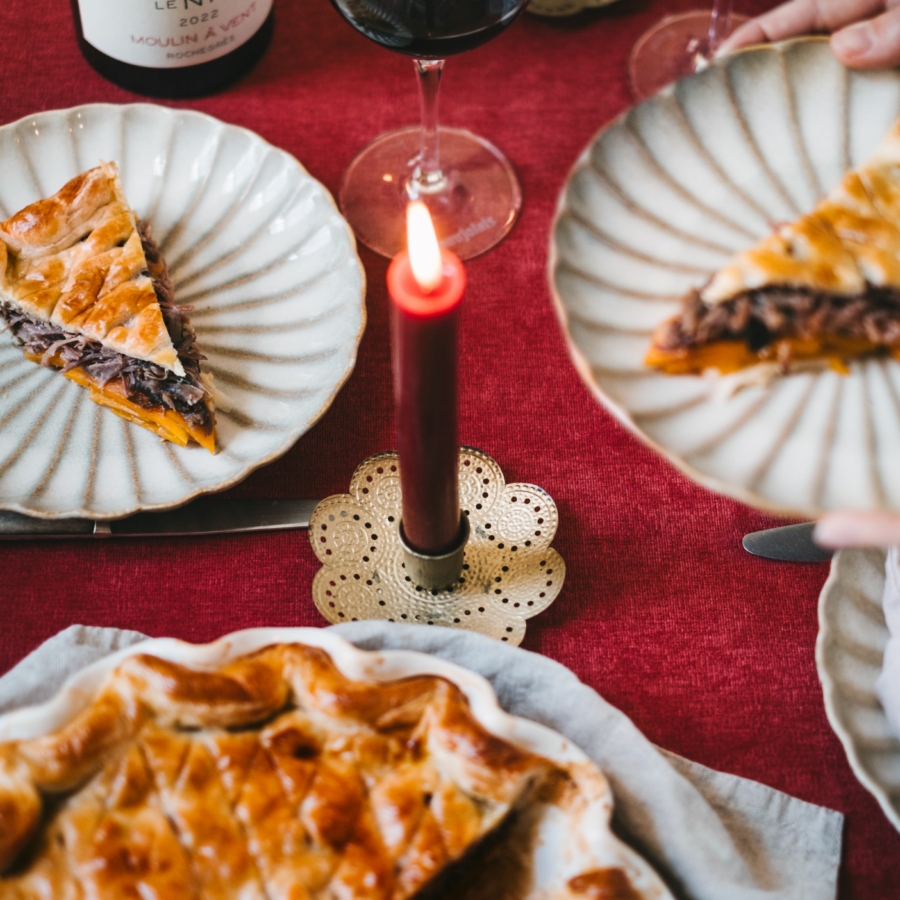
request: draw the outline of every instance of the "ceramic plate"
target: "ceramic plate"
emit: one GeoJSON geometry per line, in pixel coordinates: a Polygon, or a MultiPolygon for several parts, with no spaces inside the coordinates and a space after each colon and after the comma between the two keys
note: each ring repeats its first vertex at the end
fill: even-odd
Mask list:
{"type": "Polygon", "coordinates": [[[364,325],[364,275],[351,233],[328,193],[294,158],[248,131],[195,112],[138,104],[88,106],[39,114],[0,128],[0,219],[57,190],[70,178],[106,159],[118,162],[126,195],[139,216],[148,221],[170,264],[177,301],[193,308],[190,316],[218,387],[218,452],[215,456],[195,446],[181,449],[89,402],[84,391],[57,374],[27,361],[7,333],[0,336],[0,507],[46,518],[73,516],[110,519],[139,511],[176,506],[200,494],[233,485],[259,466],[280,456],[323,414],[352,369],[364,325]]]}
{"type": "Polygon", "coordinates": [[[849,377],[830,372],[795,374],[766,387],[748,387],[727,397],[715,378],[667,376],[645,369],[642,362],[655,326],[678,310],[678,298],[743,249],[769,233],[773,223],[796,218],[836,184],[847,169],[863,162],[900,113],[900,71],[850,72],[834,59],[825,40],[808,39],[745,51],[719,61],[632,110],[600,133],[577,161],[562,194],[552,231],[549,270],[551,289],[575,365],[595,396],[624,424],[699,483],[764,509],[810,515],[837,507],[900,509],[900,363],[878,359],[855,364],[849,377]]]}
{"type": "Polygon", "coordinates": [[[70,678],[52,701],[0,716],[0,741],[32,738],[59,728],[85,707],[107,674],[129,655],[147,653],[189,665],[215,666],[274,643],[300,642],[325,649],[345,676],[358,680],[381,681],[431,673],[456,683],[466,695],[476,719],[490,732],[518,746],[553,760],[569,773],[578,790],[538,805],[535,830],[531,837],[531,883],[523,896],[516,892],[517,900],[539,900],[575,898],[564,886],[569,878],[592,869],[619,866],[625,869],[636,892],[633,900],[672,900],[672,896],[649,865],[613,835],[610,826],[613,797],[607,781],[587,756],[560,734],[534,722],[509,715],[501,709],[491,686],[484,678],[461,667],[423,653],[401,650],[375,652],[363,651],[334,634],[311,628],[262,628],[236,632],[208,645],[195,645],[172,639],[155,639],[135,644],[96,662],[70,678]]]}
{"type": "Polygon", "coordinates": [[[816,659],[829,721],[843,744],[851,766],[858,779],[875,797],[893,826],[900,831],[900,741],[892,733],[875,689],[889,635],[882,608],[882,599],[885,577],[885,552],[876,550],[846,550],[836,554],[819,602],[819,633],[816,649],[816,659]]]}

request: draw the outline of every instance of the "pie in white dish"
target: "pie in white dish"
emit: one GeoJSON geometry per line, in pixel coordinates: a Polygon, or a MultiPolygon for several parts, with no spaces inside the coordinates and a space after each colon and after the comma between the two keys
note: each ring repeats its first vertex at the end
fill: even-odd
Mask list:
{"type": "Polygon", "coordinates": [[[487,897],[645,900],[671,897],[648,866],[614,838],[608,828],[612,801],[604,778],[588,760],[556,733],[500,712],[490,689],[478,676],[414,652],[364,653],[336,638],[307,629],[245,631],[200,648],[173,641],[147,641],[84,670],[49,704],[0,718],[0,812],[6,825],[0,835],[0,898],[174,897],[404,900],[428,897],[487,897]]]}

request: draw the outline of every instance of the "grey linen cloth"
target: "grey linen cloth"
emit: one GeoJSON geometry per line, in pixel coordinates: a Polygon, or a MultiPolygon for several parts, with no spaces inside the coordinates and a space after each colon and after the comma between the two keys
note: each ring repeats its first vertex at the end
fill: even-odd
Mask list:
{"type": "MultiPolygon", "coordinates": [[[[546,658],[478,635],[455,630],[372,622],[344,623],[333,630],[362,649],[410,649],[429,653],[480,673],[491,682],[503,707],[511,713],[537,721],[567,736],[596,762],[609,778],[615,797],[614,827],[618,834],[650,861],[680,900],[828,900],[835,897],[843,817],[838,813],[801,801],[756,782],[717,772],[657,748],[640,733],[633,723],[562,666],[546,658]]],[[[141,634],[114,629],[73,626],[50,639],[0,679],[0,713],[51,698],[68,675],[111,652],[144,639],[141,634]]]]}

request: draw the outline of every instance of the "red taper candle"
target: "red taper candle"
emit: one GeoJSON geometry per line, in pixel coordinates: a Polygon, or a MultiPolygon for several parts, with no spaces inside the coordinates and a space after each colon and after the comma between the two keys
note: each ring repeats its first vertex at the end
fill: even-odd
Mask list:
{"type": "Polygon", "coordinates": [[[388,270],[387,280],[391,301],[391,333],[402,499],[402,525],[407,542],[420,553],[437,556],[455,547],[460,535],[461,516],[458,485],[457,366],[459,316],[466,280],[463,264],[453,253],[440,249],[427,208],[419,202],[410,204],[407,220],[408,249],[395,256],[388,270]]]}

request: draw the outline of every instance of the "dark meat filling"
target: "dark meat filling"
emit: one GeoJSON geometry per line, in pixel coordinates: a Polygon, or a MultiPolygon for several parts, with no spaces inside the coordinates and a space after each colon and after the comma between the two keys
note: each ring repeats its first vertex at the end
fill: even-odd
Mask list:
{"type": "Polygon", "coordinates": [[[167,329],[185,372],[183,377],[150,362],[134,359],[106,348],[96,341],[68,332],[57,326],[35,320],[19,310],[0,302],[0,313],[17,341],[30,354],[41,357],[42,365],[51,365],[51,359],[58,355],[63,361],[62,373],[80,367],[101,387],[117,380],[123,387],[128,400],[146,409],[163,406],[180,413],[191,427],[201,427],[208,434],[212,428],[212,417],[205,401],[207,393],[200,379],[200,361],[206,358],[196,348],[196,336],[182,309],[175,304],[172,285],[156,244],[148,235],[143,225],[138,225],[151,277],[167,329]]]}
{"type": "Polygon", "coordinates": [[[655,343],[661,350],[679,350],[721,341],[738,340],[745,342],[751,350],[758,351],[783,338],[813,339],[826,335],[867,339],[876,345],[891,346],[900,345],[900,290],[870,288],[864,296],[845,297],[802,289],[772,287],[743,293],[728,301],[710,306],[702,301],[699,290],[695,290],[685,299],[682,313],[661,326],[655,337],[655,343]]]}

